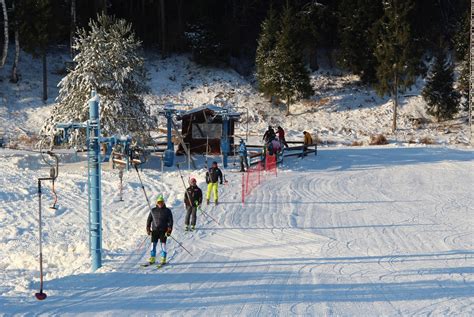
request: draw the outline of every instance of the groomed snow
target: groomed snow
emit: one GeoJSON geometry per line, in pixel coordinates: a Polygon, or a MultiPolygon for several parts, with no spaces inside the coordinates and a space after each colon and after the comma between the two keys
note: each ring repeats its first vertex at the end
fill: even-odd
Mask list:
{"type": "MultiPolygon", "coordinates": [[[[183,233],[183,189],[177,170],[167,170],[162,175],[155,160],[144,168],[142,177],[151,198],[162,192],[175,215],[174,235],[194,256],[188,255],[173,242],[169,243],[170,265],[160,270],[138,267],[147,257],[147,249],[139,246],[145,238],[145,223],[148,210],[136,173],[132,171],[125,173],[124,202],[118,202],[118,172],[103,169],[103,226],[104,267],[92,274],[88,254],[86,176],[84,158],[64,153],[56,186],[60,208],[55,211],[48,208],[53,199],[46,183],[43,197],[45,283],[46,301],[39,302],[32,295],[39,290],[38,262],[36,177],[49,175],[45,165],[38,155],[1,150],[0,206],[0,311],[3,315],[174,316],[288,316],[374,316],[447,315],[468,316],[474,314],[473,227],[474,151],[434,147],[373,147],[357,148],[321,149],[318,156],[287,159],[277,177],[271,176],[249,196],[244,207],[240,202],[240,174],[228,170],[225,175],[230,184],[221,187],[221,205],[207,207],[206,211],[219,220],[220,226],[201,215],[198,219],[198,231],[192,234],[183,233]]],[[[185,172],[185,177],[195,176],[204,187],[204,169],[185,172]]]]}

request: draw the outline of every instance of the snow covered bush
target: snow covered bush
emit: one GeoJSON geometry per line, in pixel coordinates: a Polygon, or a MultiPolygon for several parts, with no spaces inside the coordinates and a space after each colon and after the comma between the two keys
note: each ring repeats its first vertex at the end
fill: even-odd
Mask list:
{"type": "Polygon", "coordinates": [[[95,89],[100,99],[101,128],[104,135],[121,134],[141,135],[147,132],[154,122],[145,106],[142,95],[149,90],[147,86],[143,59],[138,53],[141,43],[136,39],[131,25],[124,20],[105,15],[99,15],[97,21],[91,20],[89,24],[90,30],[80,29],[75,40],[74,49],[79,53],[74,57],[75,67],[59,83],[60,89],[56,104],[52,111],[52,115],[45,123],[41,131],[41,135],[50,135],[55,133],[54,125],[59,122],[85,122],[89,117],[88,101],[91,95],[91,91],[95,89]]]}

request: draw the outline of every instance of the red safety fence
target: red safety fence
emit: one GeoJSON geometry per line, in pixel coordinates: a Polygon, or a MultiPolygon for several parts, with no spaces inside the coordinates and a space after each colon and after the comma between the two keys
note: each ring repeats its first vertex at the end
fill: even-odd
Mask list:
{"type": "Polygon", "coordinates": [[[268,152],[267,155],[265,157],[265,170],[270,173],[275,173],[275,176],[277,176],[277,156],[276,154],[272,155],[268,155],[268,152]]]}
{"type": "Polygon", "coordinates": [[[271,156],[267,154],[265,158],[265,165],[261,160],[254,166],[248,168],[246,172],[242,174],[242,204],[246,203],[245,202],[245,198],[264,180],[265,175],[267,175],[275,173],[275,176],[277,176],[277,162],[276,155],[271,156]],[[263,171],[268,172],[263,174],[263,171]]]}

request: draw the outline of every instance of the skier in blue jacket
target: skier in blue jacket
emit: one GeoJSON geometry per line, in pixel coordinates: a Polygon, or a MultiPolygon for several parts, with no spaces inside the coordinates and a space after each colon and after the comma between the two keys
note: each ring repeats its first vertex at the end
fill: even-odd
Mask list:
{"type": "Polygon", "coordinates": [[[243,139],[240,140],[239,151],[240,163],[241,169],[240,167],[240,172],[245,172],[244,166],[244,162],[247,169],[249,168],[247,157],[247,150],[246,145],[243,139]]]}

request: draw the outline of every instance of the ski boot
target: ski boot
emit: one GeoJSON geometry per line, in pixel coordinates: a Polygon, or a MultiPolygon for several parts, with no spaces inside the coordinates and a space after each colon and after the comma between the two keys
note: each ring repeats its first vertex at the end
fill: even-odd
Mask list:
{"type": "Polygon", "coordinates": [[[208,198],[206,201],[207,206],[208,204],[209,206],[210,201],[208,198]]]}
{"type": "Polygon", "coordinates": [[[191,231],[195,231],[195,225],[192,225],[191,227],[191,231]]]}
{"type": "Polygon", "coordinates": [[[189,226],[187,225],[185,225],[185,230],[186,232],[189,231],[189,226]]]}
{"type": "Polygon", "coordinates": [[[163,251],[161,251],[161,253],[160,264],[162,265],[166,264],[166,260],[167,252],[163,251]]]}
{"type": "Polygon", "coordinates": [[[215,204],[217,207],[218,203],[218,200],[215,200],[215,204]]]}
{"type": "Polygon", "coordinates": [[[149,259],[149,263],[150,265],[154,264],[156,260],[154,256],[151,256],[149,259]]]}

